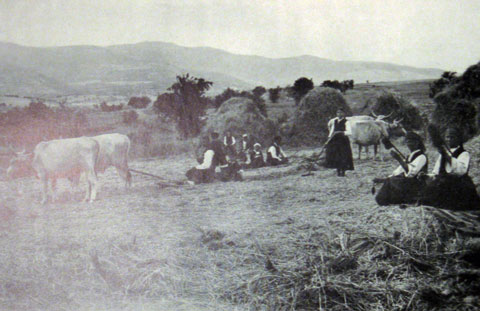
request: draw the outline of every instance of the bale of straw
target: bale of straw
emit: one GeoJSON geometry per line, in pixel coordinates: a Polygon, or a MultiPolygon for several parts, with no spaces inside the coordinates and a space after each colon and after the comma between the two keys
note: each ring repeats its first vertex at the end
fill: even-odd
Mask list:
{"type": "Polygon", "coordinates": [[[259,142],[264,147],[271,142],[274,136],[278,134],[277,124],[273,121],[262,115],[257,105],[252,100],[247,98],[236,97],[230,99],[223,103],[215,113],[208,117],[206,124],[201,135],[204,136],[211,132],[217,132],[222,136],[226,131],[230,131],[234,136],[239,137],[243,134],[246,133],[254,137],[256,142],[259,142]]]}
{"type": "Polygon", "coordinates": [[[347,115],[351,115],[351,110],[343,96],[339,91],[331,88],[316,87],[303,97],[295,113],[290,137],[288,142],[293,145],[314,145],[325,141],[328,134],[328,129],[327,124],[330,119],[336,116],[336,112],[339,107],[346,111],[347,115]]]}

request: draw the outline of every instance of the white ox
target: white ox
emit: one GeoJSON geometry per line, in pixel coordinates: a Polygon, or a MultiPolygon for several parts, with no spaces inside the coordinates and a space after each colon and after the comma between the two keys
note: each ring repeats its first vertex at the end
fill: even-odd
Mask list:
{"type": "Polygon", "coordinates": [[[95,170],[95,166],[99,153],[100,148],[98,142],[91,138],[84,137],[54,140],[38,143],[32,154],[22,154],[13,158],[7,171],[7,178],[12,179],[32,175],[34,172],[41,181],[43,186],[42,201],[42,205],[48,201],[49,183],[51,182],[52,201],[55,201],[55,194],[56,180],[60,178],[70,178],[78,176],[82,173],[86,173],[87,185],[85,200],[91,202],[95,200],[97,189],[97,179],[95,170]]]}
{"type": "Polygon", "coordinates": [[[28,155],[23,153],[17,154],[17,157],[13,159],[7,172],[7,179],[18,178],[32,175],[35,172],[37,176],[44,181],[42,174],[38,172],[43,170],[40,164],[35,164],[37,159],[44,159],[41,163],[48,163],[48,172],[44,186],[44,196],[41,203],[46,203],[48,196],[48,180],[52,180],[52,198],[54,202],[56,179],[61,178],[67,178],[75,184],[78,184],[81,174],[85,173],[88,185],[89,185],[85,199],[91,201],[95,200],[97,191],[96,184],[97,180],[96,177],[97,171],[102,173],[109,167],[114,165],[119,175],[129,187],[131,184],[131,175],[128,165],[128,155],[130,147],[130,139],[125,135],[114,133],[100,135],[93,137],[85,137],[55,140],[39,143],[32,154],[28,155]],[[95,149],[90,153],[85,150],[87,142],[91,145],[95,145],[95,149]],[[94,154],[93,162],[90,172],[90,158],[94,154]],[[93,188],[92,183],[92,177],[95,177],[95,183],[93,188]],[[91,197],[89,192],[92,189],[91,197]],[[56,147],[60,151],[55,151],[56,147]]]}
{"type": "Polygon", "coordinates": [[[380,119],[373,119],[372,117],[364,118],[369,116],[355,116],[347,118],[351,129],[351,144],[358,144],[358,158],[361,159],[361,153],[362,147],[365,147],[367,158],[369,154],[368,149],[370,145],[374,145],[374,158],[377,158],[377,150],[381,142],[382,138],[390,136],[390,133],[396,132],[400,135],[406,135],[404,128],[400,124],[401,120],[394,120],[392,124],[380,119]],[[361,118],[354,118],[359,117],[361,118]]]}
{"type": "Polygon", "coordinates": [[[100,151],[95,167],[95,171],[103,173],[108,167],[113,166],[115,167],[119,175],[125,182],[126,186],[131,186],[131,174],[128,165],[128,157],[130,146],[130,139],[126,135],[115,133],[111,134],[106,134],[90,137],[99,143],[100,151]]]}

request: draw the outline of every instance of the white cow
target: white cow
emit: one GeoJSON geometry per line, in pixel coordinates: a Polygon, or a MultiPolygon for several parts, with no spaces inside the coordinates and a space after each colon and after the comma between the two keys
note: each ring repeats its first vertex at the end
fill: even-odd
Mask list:
{"type": "Polygon", "coordinates": [[[131,174],[128,165],[128,157],[130,146],[130,139],[125,135],[117,133],[105,134],[92,137],[99,145],[100,149],[99,155],[95,167],[95,171],[103,173],[108,167],[113,166],[115,167],[119,175],[125,182],[127,186],[131,186],[131,174]]]}
{"type": "Polygon", "coordinates": [[[82,173],[86,173],[87,185],[85,200],[91,202],[95,200],[97,191],[97,180],[95,168],[100,148],[98,142],[91,138],[85,137],[73,138],[53,140],[39,143],[35,148],[32,154],[21,154],[13,158],[7,171],[7,178],[12,179],[35,174],[41,181],[43,186],[42,201],[42,205],[48,201],[49,183],[51,181],[51,189],[52,201],[55,202],[55,194],[56,180],[60,178],[70,178],[78,176],[82,173]]]}
{"type": "Polygon", "coordinates": [[[374,158],[377,158],[377,150],[381,142],[382,138],[391,136],[391,132],[400,135],[405,135],[406,133],[404,129],[400,124],[401,120],[394,120],[392,124],[382,120],[367,120],[369,119],[361,120],[362,119],[357,120],[351,119],[350,121],[351,135],[351,144],[358,144],[358,158],[361,159],[361,153],[362,147],[365,147],[367,156],[368,159],[368,146],[373,145],[374,147],[374,158]]]}

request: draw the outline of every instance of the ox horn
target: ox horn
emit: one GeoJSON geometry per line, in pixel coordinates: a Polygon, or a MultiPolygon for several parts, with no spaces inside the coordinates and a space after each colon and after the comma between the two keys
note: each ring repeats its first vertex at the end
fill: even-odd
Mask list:
{"type": "Polygon", "coordinates": [[[392,117],[393,111],[391,111],[390,114],[389,113],[386,117],[385,115],[384,118],[389,118],[391,115],[392,117]]]}
{"type": "Polygon", "coordinates": [[[399,124],[400,123],[405,119],[403,118],[397,120],[396,118],[394,121],[395,124],[399,124]]]}
{"type": "Polygon", "coordinates": [[[372,109],[371,114],[376,118],[378,118],[378,114],[377,116],[373,110],[372,109]]]}

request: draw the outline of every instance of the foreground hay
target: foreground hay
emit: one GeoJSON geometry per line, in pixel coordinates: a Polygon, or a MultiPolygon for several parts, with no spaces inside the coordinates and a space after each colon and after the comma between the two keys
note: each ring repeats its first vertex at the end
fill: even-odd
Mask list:
{"type": "Polygon", "coordinates": [[[226,278],[218,279],[218,290],[222,297],[236,303],[245,304],[255,310],[473,310],[480,305],[480,269],[469,257],[473,253],[478,255],[478,240],[470,238],[448,238],[451,234],[425,209],[412,209],[403,211],[380,208],[355,212],[352,208],[345,208],[326,214],[324,225],[312,227],[307,223],[297,223],[292,217],[276,224],[283,234],[250,236],[232,248],[225,245],[225,250],[217,251],[212,261],[226,278]],[[234,251],[233,257],[229,252],[234,251]]]}

